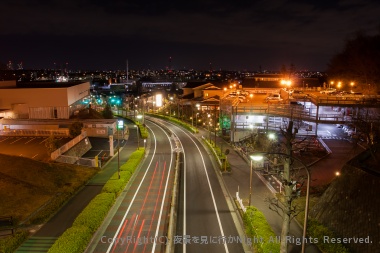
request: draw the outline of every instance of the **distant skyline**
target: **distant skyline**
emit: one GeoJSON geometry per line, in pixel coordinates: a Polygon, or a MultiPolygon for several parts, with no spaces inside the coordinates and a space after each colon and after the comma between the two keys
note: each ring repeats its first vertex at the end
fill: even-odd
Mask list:
{"type": "Polygon", "coordinates": [[[68,69],[106,70],[125,69],[127,58],[131,69],[163,69],[169,67],[170,56],[172,69],[186,69],[207,70],[211,67],[215,70],[265,70],[279,71],[282,65],[295,64],[297,70],[324,71],[331,57],[343,49],[345,40],[360,30],[370,34],[378,33],[380,22],[380,2],[367,0],[315,1],[287,1],[283,0],[265,1],[250,1],[246,0],[230,1],[223,0],[189,1],[139,1],[135,0],[121,1],[80,0],[76,1],[40,0],[31,1],[23,0],[3,0],[0,4],[1,13],[0,20],[0,62],[4,64],[11,60],[15,64],[22,62],[25,69],[51,68],[68,65],[68,69]]]}

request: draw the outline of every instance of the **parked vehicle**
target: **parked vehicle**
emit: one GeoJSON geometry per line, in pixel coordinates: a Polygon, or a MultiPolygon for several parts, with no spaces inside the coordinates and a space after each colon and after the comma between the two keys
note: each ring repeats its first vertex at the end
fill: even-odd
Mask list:
{"type": "Polygon", "coordinates": [[[267,101],[267,102],[271,100],[279,101],[283,100],[282,99],[279,93],[274,93],[270,94],[267,98],[266,96],[265,101],[267,101]]]}
{"type": "Polygon", "coordinates": [[[292,90],[291,96],[294,98],[305,98],[309,96],[310,95],[306,94],[302,91],[298,90],[294,90],[293,92],[292,90]]]}
{"type": "Polygon", "coordinates": [[[322,94],[332,94],[336,92],[336,89],[334,88],[328,88],[324,90],[321,90],[320,93],[322,94]]]}

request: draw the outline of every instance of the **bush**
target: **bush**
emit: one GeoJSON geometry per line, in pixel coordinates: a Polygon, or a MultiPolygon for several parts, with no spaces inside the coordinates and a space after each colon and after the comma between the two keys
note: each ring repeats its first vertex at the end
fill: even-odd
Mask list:
{"type": "Polygon", "coordinates": [[[118,179],[118,172],[115,172],[102,189],[102,193],[98,194],[77,217],[74,222],[72,227],[65,231],[65,233],[60,236],[49,251],[49,253],[72,252],[83,252],[87,246],[94,232],[96,231],[103,221],[114,202],[116,197],[124,188],[130,179],[133,173],[144,155],[145,150],[143,148],[132,153],[130,159],[120,167],[120,179],[118,179]]]}
{"type": "Polygon", "coordinates": [[[132,172],[128,171],[120,171],[120,181],[118,178],[118,172],[114,173],[110,180],[107,181],[102,190],[102,192],[107,193],[113,193],[117,195],[119,195],[122,190],[123,190],[125,186],[128,182],[132,174],[132,172]]]}
{"type": "Polygon", "coordinates": [[[47,253],[68,253],[66,252],[75,253],[82,253],[86,249],[87,245],[91,239],[92,235],[91,229],[85,226],[73,226],[65,231],[57,240],[52,246],[47,253]]]}
{"type": "Polygon", "coordinates": [[[213,154],[216,159],[219,158],[222,163],[220,168],[223,172],[224,171],[224,167],[225,165],[227,171],[231,171],[231,167],[229,161],[228,163],[228,159],[226,162],[226,165],[224,163],[225,159],[227,159],[227,158],[225,154],[223,153],[221,153],[221,149],[216,145],[215,145],[213,141],[209,141],[206,139],[204,139],[204,141],[207,145],[210,150],[214,150],[213,154]]]}
{"type": "Polygon", "coordinates": [[[10,236],[3,238],[0,239],[0,252],[3,253],[11,253],[15,251],[23,241],[27,238],[28,234],[29,233],[25,230],[17,230],[14,234],[13,236],[10,236]]]}
{"type": "Polygon", "coordinates": [[[198,129],[187,123],[178,119],[172,117],[156,114],[149,114],[149,116],[153,116],[154,117],[163,119],[171,122],[181,126],[190,131],[194,133],[198,133],[198,129]]]}
{"type": "Polygon", "coordinates": [[[78,216],[74,221],[73,226],[84,226],[90,229],[91,233],[95,232],[97,228],[101,225],[110,208],[114,202],[115,198],[115,194],[111,193],[105,193],[105,192],[97,195],[87,206],[78,216]]]}
{"type": "Polygon", "coordinates": [[[263,213],[254,207],[248,207],[246,212],[244,214],[243,218],[246,229],[246,233],[252,240],[253,245],[255,252],[260,253],[280,252],[280,243],[275,240],[276,236],[272,229],[268,223],[263,213]]]}
{"type": "Polygon", "coordinates": [[[321,224],[317,221],[313,219],[312,219],[308,221],[308,232],[309,236],[319,239],[317,245],[323,252],[328,253],[347,253],[351,252],[342,244],[336,243],[324,243],[323,236],[327,236],[331,238],[339,238],[333,232],[326,227],[321,224]]]}

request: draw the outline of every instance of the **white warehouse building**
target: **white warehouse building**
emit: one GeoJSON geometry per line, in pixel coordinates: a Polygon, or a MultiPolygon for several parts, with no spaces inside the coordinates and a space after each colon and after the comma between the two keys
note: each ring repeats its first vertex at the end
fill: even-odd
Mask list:
{"type": "Polygon", "coordinates": [[[0,82],[0,118],[19,119],[68,119],[77,111],[87,106],[84,102],[90,94],[90,82],[62,83],[56,83],[52,82],[46,83],[40,83],[16,84],[16,81],[6,81],[4,82],[0,82]]]}

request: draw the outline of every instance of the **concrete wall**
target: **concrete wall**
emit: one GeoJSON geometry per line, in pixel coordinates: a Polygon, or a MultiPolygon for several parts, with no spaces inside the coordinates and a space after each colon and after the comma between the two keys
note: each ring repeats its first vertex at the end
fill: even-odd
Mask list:
{"type": "Polygon", "coordinates": [[[16,80],[11,80],[9,81],[0,81],[0,87],[16,87],[16,80]]]}
{"type": "Polygon", "coordinates": [[[66,88],[14,88],[12,89],[1,89],[0,94],[0,108],[5,109],[11,109],[13,105],[18,104],[27,104],[28,107],[39,107],[62,106],[69,106],[68,101],[66,88]]]}
{"type": "Polygon", "coordinates": [[[90,84],[91,83],[87,82],[85,83],[84,83],[67,88],[67,105],[71,105],[75,103],[77,101],[86,97],[90,95],[90,84]]]}

